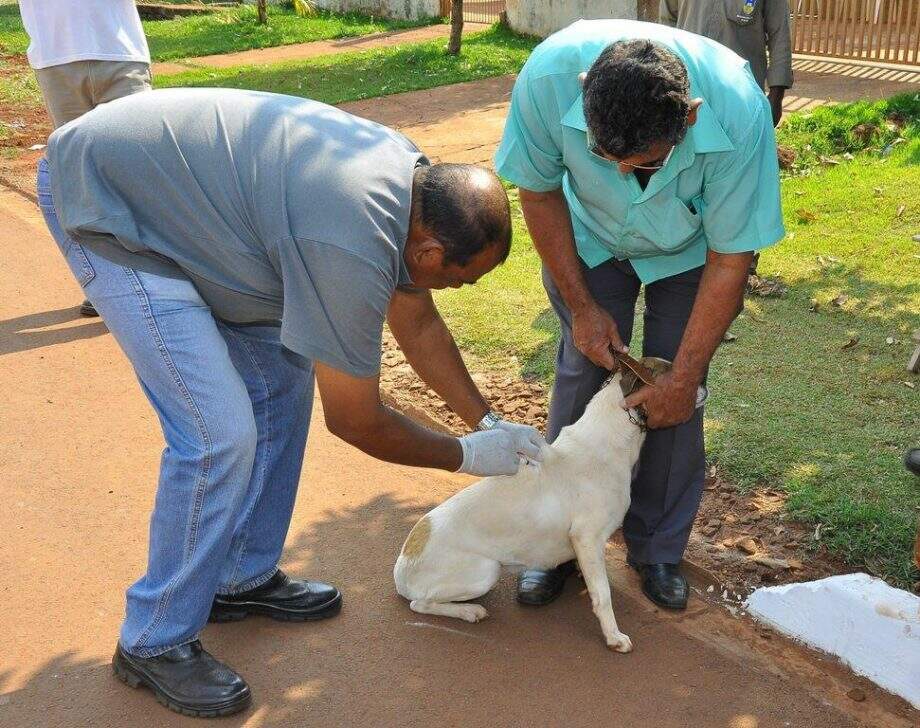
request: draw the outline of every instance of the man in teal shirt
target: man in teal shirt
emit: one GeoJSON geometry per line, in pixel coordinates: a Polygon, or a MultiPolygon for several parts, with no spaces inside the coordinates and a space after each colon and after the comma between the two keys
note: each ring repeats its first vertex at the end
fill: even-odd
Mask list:
{"type": "MultiPolygon", "coordinates": [[[[705,469],[701,408],[696,408],[696,395],[720,340],[739,310],[752,254],[784,236],[772,118],[768,102],[743,60],[712,40],[663,26],[622,20],[579,21],[545,40],[533,53],[516,81],[502,143],[496,154],[497,173],[519,186],[524,217],[544,265],[544,283],[562,328],[547,435],[550,440],[579,416],[614,364],[611,348],[625,352],[632,333],[635,303],[641,286],[645,286],[643,354],[673,360],[673,369],[626,400],[645,409],[649,431],[633,484],[632,503],[623,526],[631,564],[642,574],[644,593],[661,607],[685,608],[688,584],[678,569],[701,498],[705,469]]],[[[523,603],[543,604],[556,597],[573,568],[569,563],[549,572],[530,570],[521,575],[518,596],[523,603]]]]}

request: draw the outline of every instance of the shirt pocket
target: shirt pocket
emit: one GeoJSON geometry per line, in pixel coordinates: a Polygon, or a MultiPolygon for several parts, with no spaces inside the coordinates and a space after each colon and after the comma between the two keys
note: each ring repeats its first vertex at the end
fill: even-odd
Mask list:
{"type": "Polygon", "coordinates": [[[727,19],[731,22],[742,27],[750,25],[753,22],[757,3],[761,0],[721,0],[724,4],[725,11],[727,19]]]}
{"type": "Polygon", "coordinates": [[[695,197],[688,203],[675,196],[657,196],[640,203],[636,203],[631,206],[623,232],[622,246],[630,257],[637,258],[679,253],[697,240],[702,231],[702,196],[695,197]]]}

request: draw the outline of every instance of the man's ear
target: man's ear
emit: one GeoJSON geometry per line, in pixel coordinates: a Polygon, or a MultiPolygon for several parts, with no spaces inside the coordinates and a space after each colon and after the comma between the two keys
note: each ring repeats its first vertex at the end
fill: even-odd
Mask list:
{"type": "Polygon", "coordinates": [[[587,76],[587,72],[581,72],[578,76],[578,78],[579,84],[583,87],[587,76]]]}
{"type": "Polygon", "coordinates": [[[436,267],[443,267],[444,250],[443,245],[434,238],[425,236],[418,244],[412,247],[411,256],[414,262],[418,265],[428,269],[436,267]]]}
{"type": "Polygon", "coordinates": [[[696,98],[691,100],[689,105],[688,120],[688,126],[692,126],[696,123],[698,116],[698,109],[703,103],[703,98],[696,98]]]}

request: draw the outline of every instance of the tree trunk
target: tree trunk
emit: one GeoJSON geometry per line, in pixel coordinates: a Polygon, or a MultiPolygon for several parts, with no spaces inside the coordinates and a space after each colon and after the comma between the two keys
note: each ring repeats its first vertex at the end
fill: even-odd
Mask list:
{"type": "Polygon", "coordinates": [[[463,26],[463,0],[452,0],[451,5],[451,30],[448,48],[448,53],[452,55],[458,55],[461,47],[461,38],[463,26]]]}
{"type": "Polygon", "coordinates": [[[257,0],[258,22],[261,24],[267,24],[267,0],[257,0]]]}

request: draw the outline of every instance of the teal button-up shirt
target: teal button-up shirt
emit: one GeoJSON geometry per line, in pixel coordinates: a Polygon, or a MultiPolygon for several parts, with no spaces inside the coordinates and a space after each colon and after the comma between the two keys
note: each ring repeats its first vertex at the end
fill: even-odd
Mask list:
{"type": "Polygon", "coordinates": [[[644,284],[704,265],[708,248],[721,253],[753,252],[778,242],[784,235],[774,132],[769,104],[754,79],[746,62],[728,49],[701,36],[655,24],[618,20],[579,21],[549,37],[534,50],[515,83],[509,114],[495,162],[498,174],[520,187],[541,193],[561,188],[569,205],[577,252],[590,268],[612,258],[629,259],[644,284]],[[591,153],[587,141],[580,74],[588,70],[604,48],[616,40],[646,38],[664,44],[681,58],[688,70],[691,97],[704,99],[696,121],[664,167],[652,175],[644,191],[633,173],[622,174],[615,163],[591,153]]]}

